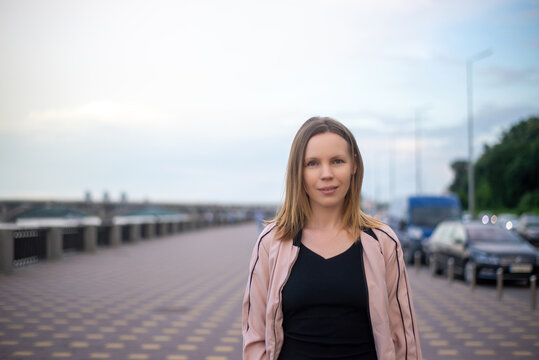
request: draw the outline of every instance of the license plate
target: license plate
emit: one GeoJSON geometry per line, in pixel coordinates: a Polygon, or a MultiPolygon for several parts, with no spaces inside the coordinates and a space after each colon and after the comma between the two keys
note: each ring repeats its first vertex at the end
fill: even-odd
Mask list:
{"type": "Polygon", "coordinates": [[[514,265],[510,265],[509,269],[510,273],[530,273],[532,270],[532,265],[530,264],[512,264],[514,265]]]}

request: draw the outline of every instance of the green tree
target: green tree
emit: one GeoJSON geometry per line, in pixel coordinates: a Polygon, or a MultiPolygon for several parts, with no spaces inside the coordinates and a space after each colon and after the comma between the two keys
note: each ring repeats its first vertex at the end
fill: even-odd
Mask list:
{"type": "MultiPolygon", "coordinates": [[[[474,166],[474,171],[476,187],[476,199],[477,209],[512,209],[519,212],[539,211],[539,154],[539,117],[532,117],[521,121],[502,134],[499,143],[490,147],[485,145],[483,153],[474,166]]],[[[456,161],[450,164],[455,174],[454,180],[449,189],[458,195],[464,207],[467,207],[467,173],[464,161],[456,161]]]]}

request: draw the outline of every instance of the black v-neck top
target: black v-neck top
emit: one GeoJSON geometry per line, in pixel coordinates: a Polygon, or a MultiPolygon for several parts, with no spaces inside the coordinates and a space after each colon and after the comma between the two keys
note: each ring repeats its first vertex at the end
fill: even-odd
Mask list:
{"type": "Polygon", "coordinates": [[[341,254],[326,259],[301,244],[298,257],[291,271],[289,278],[282,291],[282,300],[284,341],[279,360],[327,359],[342,360],[376,359],[376,354],[368,306],[368,293],[363,264],[361,242],[357,241],[341,254]]]}

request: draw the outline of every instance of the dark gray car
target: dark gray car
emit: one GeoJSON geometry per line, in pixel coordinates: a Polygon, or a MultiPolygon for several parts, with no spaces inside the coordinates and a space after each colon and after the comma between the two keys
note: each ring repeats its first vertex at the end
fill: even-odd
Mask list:
{"type": "Polygon", "coordinates": [[[503,268],[504,279],[520,279],[529,280],[530,275],[539,273],[539,267],[536,250],[527,242],[515,233],[493,225],[476,222],[465,223],[457,221],[447,221],[438,225],[427,244],[428,253],[433,256],[435,272],[446,272],[448,259],[454,258],[454,273],[467,281],[471,281],[474,263],[477,279],[496,279],[496,269],[503,268]]]}

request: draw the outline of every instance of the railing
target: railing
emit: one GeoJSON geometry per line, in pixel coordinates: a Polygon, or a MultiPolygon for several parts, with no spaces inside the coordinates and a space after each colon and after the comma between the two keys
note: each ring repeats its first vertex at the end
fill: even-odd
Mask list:
{"type": "Polygon", "coordinates": [[[179,215],[114,217],[111,224],[101,224],[101,220],[94,218],[87,220],[59,220],[47,221],[42,219],[36,222],[27,222],[20,224],[0,223],[0,273],[9,274],[15,269],[45,260],[57,260],[69,253],[78,253],[83,252],[94,253],[100,247],[117,247],[124,243],[134,243],[180,232],[202,228],[212,225],[204,216],[195,215],[177,214],[179,215]]]}

